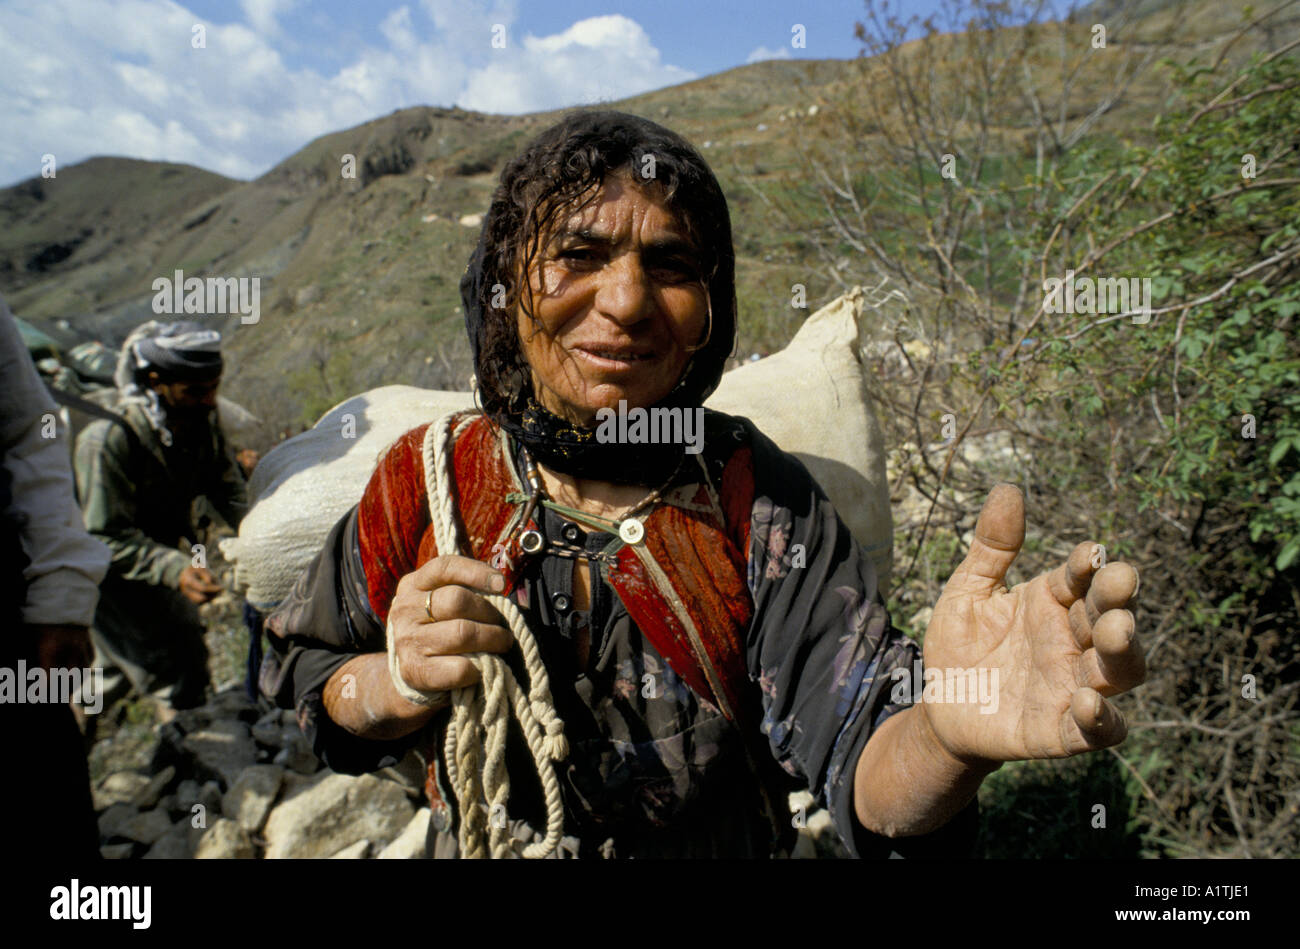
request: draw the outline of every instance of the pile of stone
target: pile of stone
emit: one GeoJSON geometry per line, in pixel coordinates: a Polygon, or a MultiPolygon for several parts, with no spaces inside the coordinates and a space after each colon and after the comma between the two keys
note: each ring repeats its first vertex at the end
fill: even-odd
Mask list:
{"type": "Polygon", "coordinates": [[[112,859],[260,858],[329,857],[356,858],[415,858],[424,856],[430,811],[423,803],[418,759],[373,775],[351,776],[328,771],[313,755],[291,712],[279,710],[262,713],[239,688],[219,693],[204,707],[181,712],[160,731],[158,745],[147,773],[123,770],[108,775],[93,792],[104,857],[112,859]]]}

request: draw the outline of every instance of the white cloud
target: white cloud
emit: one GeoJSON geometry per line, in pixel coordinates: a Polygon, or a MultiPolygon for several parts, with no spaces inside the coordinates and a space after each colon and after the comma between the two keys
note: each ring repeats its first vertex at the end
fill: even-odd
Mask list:
{"type": "Polygon", "coordinates": [[[517,5],[515,0],[433,0],[422,0],[421,6],[429,17],[435,30],[463,48],[471,48],[480,44],[486,46],[490,41],[493,29],[498,24],[509,28],[517,18],[517,5]]]}
{"type": "Polygon", "coordinates": [[[409,7],[404,5],[390,12],[378,26],[381,33],[395,50],[410,50],[416,48],[417,42],[409,7]]]}
{"type": "Polygon", "coordinates": [[[129,63],[120,61],[112,64],[115,71],[123,86],[130,88],[154,106],[163,106],[171,94],[170,86],[163,75],[156,71],[129,63]]]}
{"type": "Polygon", "coordinates": [[[694,78],[694,73],[665,63],[641,26],[623,15],[609,15],[580,20],[561,33],[544,37],[524,36],[521,48],[497,50],[499,61],[477,69],[469,76],[461,104],[480,111],[516,113],[622,98],[694,78]]]}
{"type": "Polygon", "coordinates": [[[750,64],[761,61],[776,59],[788,59],[792,58],[791,50],[787,47],[782,47],[775,49],[770,49],[764,46],[759,46],[750,53],[746,59],[746,63],[750,64]]]}
{"type": "Polygon", "coordinates": [[[244,12],[250,26],[264,35],[272,36],[281,32],[278,20],[295,5],[296,0],[240,0],[240,7],[244,12]]]}
{"type": "Polygon", "coordinates": [[[94,155],[116,155],[190,163],[234,177],[256,177],[312,139],[412,105],[433,104],[514,113],[622,97],[694,78],[692,73],[666,63],[639,24],[625,16],[594,16],[551,36],[516,35],[514,0],[426,0],[392,9],[377,26],[383,45],[358,45],[347,65],[328,76],[280,55],[285,38],[277,21],[297,0],[240,0],[246,22],[216,23],[203,19],[172,0],[50,0],[24,9],[0,5],[0,123],[0,183],[12,183],[39,174],[42,154],[53,153],[62,167],[94,155]],[[191,46],[192,27],[200,22],[206,27],[206,49],[191,46]],[[492,27],[506,27],[506,48],[492,48],[492,27]]]}

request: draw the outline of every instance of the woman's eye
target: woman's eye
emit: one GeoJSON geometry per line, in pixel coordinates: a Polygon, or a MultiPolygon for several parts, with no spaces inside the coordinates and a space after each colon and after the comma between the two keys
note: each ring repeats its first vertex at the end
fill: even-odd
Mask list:
{"type": "Polygon", "coordinates": [[[668,260],[654,264],[651,269],[662,279],[677,281],[691,280],[698,279],[698,274],[694,265],[684,260],[668,260]]]}

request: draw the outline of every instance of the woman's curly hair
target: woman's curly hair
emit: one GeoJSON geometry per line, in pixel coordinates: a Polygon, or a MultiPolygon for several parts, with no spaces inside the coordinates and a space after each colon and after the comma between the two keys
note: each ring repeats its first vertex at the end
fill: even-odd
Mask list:
{"type": "Polygon", "coordinates": [[[728,205],[714,174],[699,153],[683,137],[647,119],[625,113],[603,110],[571,113],[539,135],[504,168],[481,232],[478,247],[461,284],[482,407],[490,417],[519,414],[531,393],[531,378],[519,341],[515,313],[518,305],[530,316],[533,312],[532,288],[526,277],[560,218],[591,204],[607,176],[621,176],[660,198],[677,217],[698,254],[697,263],[709,300],[711,322],[705,344],[694,354],[670,401],[697,406],[714,390],[734,346],[736,327],[735,262],[728,205]]]}

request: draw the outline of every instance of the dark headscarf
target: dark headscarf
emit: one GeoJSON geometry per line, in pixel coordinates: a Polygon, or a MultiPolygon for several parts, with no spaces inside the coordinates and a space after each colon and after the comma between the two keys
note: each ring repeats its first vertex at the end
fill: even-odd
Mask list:
{"type": "MultiPolygon", "coordinates": [[[[734,255],[727,204],[717,180],[700,154],[676,133],[645,119],[621,112],[575,112],[542,133],[505,167],[460,288],[484,412],[528,449],[537,462],[575,477],[630,484],[659,484],[668,478],[683,460],[684,444],[598,443],[594,428],[581,428],[541,407],[531,389],[511,309],[490,306],[497,285],[510,287],[531,241],[575,198],[590,198],[609,175],[624,174],[635,181],[648,156],[653,156],[656,176],[649,184],[678,216],[700,250],[710,311],[707,345],[693,354],[676,388],[652,408],[692,409],[701,405],[717,386],[734,345],[736,325],[734,255]]],[[[519,305],[519,287],[511,295],[519,305]]]]}

